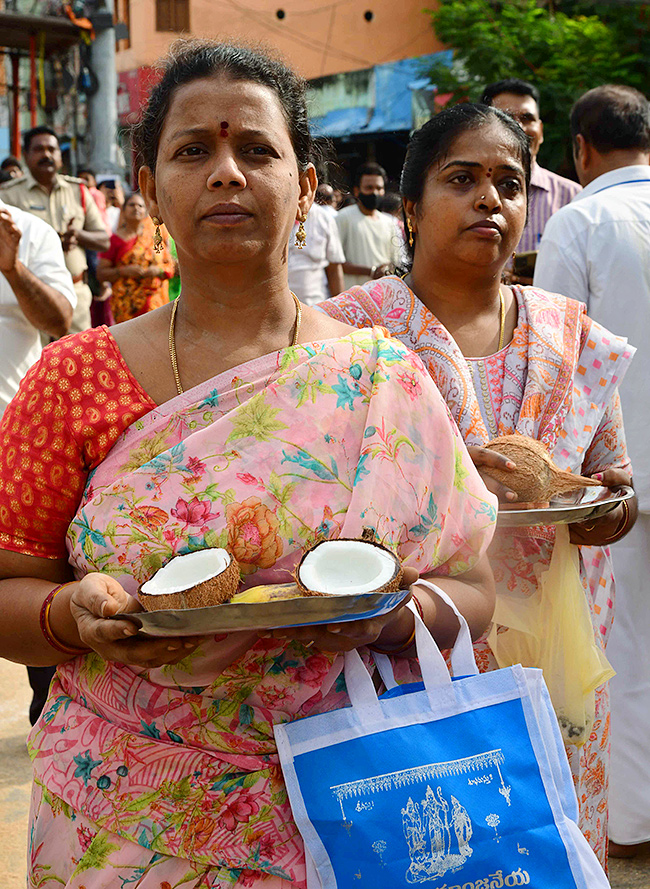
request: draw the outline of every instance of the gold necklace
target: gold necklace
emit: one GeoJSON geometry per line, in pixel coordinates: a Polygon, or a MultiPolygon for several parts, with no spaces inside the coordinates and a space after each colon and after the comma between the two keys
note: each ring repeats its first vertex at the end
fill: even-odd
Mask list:
{"type": "MultiPolygon", "coordinates": [[[[180,297],[173,302],[170,320],[169,333],[169,353],[178,395],[184,394],[184,390],[181,383],[177,360],[175,340],[175,323],[176,313],[180,297]]],[[[291,292],[293,298],[295,303],[296,310],[294,330],[291,345],[293,347],[297,345],[300,330],[302,314],[301,303],[295,294],[291,292]]]]}
{"type": "Polygon", "coordinates": [[[501,351],[503,344],[504,337],[505,331],[505,302],[503,293],[500,287],[499,289],[500,305],[500,326],[498,346],[497,352],[501,351]]]}

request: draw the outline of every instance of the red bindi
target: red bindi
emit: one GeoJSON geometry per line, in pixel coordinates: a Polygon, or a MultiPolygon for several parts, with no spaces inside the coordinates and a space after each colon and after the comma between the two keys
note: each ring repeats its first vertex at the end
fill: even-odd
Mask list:
{"type": "Polygon", "coordinates": [[[226,121],[222,121],[220,124],[221,129],[220,133],[221,137],[228,137],[228,131],[229,123],[226,121]]]}
{"type": "Polygon", "coordinates": [[[487,174],[486,173],[487,178],[491,178],[492,168],[489,168],[487,174]]]}

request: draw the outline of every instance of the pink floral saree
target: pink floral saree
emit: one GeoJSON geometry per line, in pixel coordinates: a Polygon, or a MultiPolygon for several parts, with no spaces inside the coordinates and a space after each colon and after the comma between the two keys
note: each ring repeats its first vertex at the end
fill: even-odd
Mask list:
{"type": "MultiPolygon", "coordinates": [[[[560,468],[589,475],[617,465],[629,470],[617,391],[636,349],[588,318],[582,303],[529,287],[515,287],[519,320],[511,343],[487,364],[486,385],[493,402],[499,401],[498,436],[517,432],[544,441],[560,468]]],[[[467,444],[484,445],[489,439],[468,362],[449,333],[401,279],[390,276],[353,289],[321,304],[317,307],[340,321],[360,327],[379,323],[420,357],[437,384],[467,444]]],[[[604,867],[607,853],[607,793],[609,750],[609,699],[606,685],[596,694],[596,717],[589,740],[581,748],[567,747],[580,805],[580,825],[604,867]]],[[[527,597],[535,593],[540,572],[549,566],[556,534],[553,525],[498,530],[489,553],[497,584],[497,595],[527,597]]],[[[582,547],[580,557],[581,577],[591,610],[596,642],[604,648],[613,617],[614,583],[608,548],[582,547]]],[[[485,637],[474,645],[481,670],[492,670],[497,666],[485,637]]]]}
{"type": "MultiPolygon", "coordinates": [[[[69,556],[77,577],[89,571],[110,572],[131,593],[173,555],[208,546],[228,546],[238,560],[248,585],[287,581],[304,549],[317,535],[358,536],[367,525],[407,563],[420,571],[451,575],[465,572],[487,550],[495,524],[495,501],[480,481],[442,398],[419,360],[380,329],[356,331],[345,338],[295,347],[257,359],[217,377],[163,405],[134,423],[92,475],[68,535],[69,556]]],[[[212,638],[178,665],[141,671],[88,654],[60,667],[44,713],[29,739],[35,771],[29,886],[34,887],[171,889],[175,887],[305,886],[304,852],[289,807],[274,744],[273,724],[346,704],[341,657],[257,634],[241,633],[212,638]]],[[[398,659],[403,682],[417,674],[417,663],[398,659]]]]}

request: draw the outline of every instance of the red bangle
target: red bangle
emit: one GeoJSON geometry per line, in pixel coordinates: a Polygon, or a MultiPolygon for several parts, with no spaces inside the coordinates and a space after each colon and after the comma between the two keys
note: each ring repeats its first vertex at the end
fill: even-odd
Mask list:
{"type": "Polygon", "coordinates": [[[59,640],[54,633],[51,627],[49,618],[51,606],[54,599],[61,590],[73,582],[68,582],[54,587],[47,595],[41,607],[39,619],[41,631],[45,639],[50,646],[56,650],[62,653],[74,655],[86,654],[91,649],[85,648],[80,648],[69,646],[59,640]]]}

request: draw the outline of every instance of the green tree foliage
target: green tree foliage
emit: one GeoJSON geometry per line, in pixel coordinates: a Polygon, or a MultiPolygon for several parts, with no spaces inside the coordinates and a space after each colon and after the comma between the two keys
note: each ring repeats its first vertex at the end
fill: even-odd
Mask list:
{"type": "Polygon", "coordinates": [[[452,66],[437,62],[429,73],[439,93],[453,93],[452,101],[479,99],[484,85],[510,76],[533,82],[541,92],[541,111],[545,126],[545,141],[540,153],[540,163],[565,174],[571,171],[568,119],[571,104],[586,90],[605,83],[622,83],[633,86],[647,94],[650,87],[650,10],[647,4],[625,5],[615,2],[597,4],[585,2],[539,2],[527,0],[440,0],[438,8],[429,11],[438,39],[454,49],[452,66]]]}

